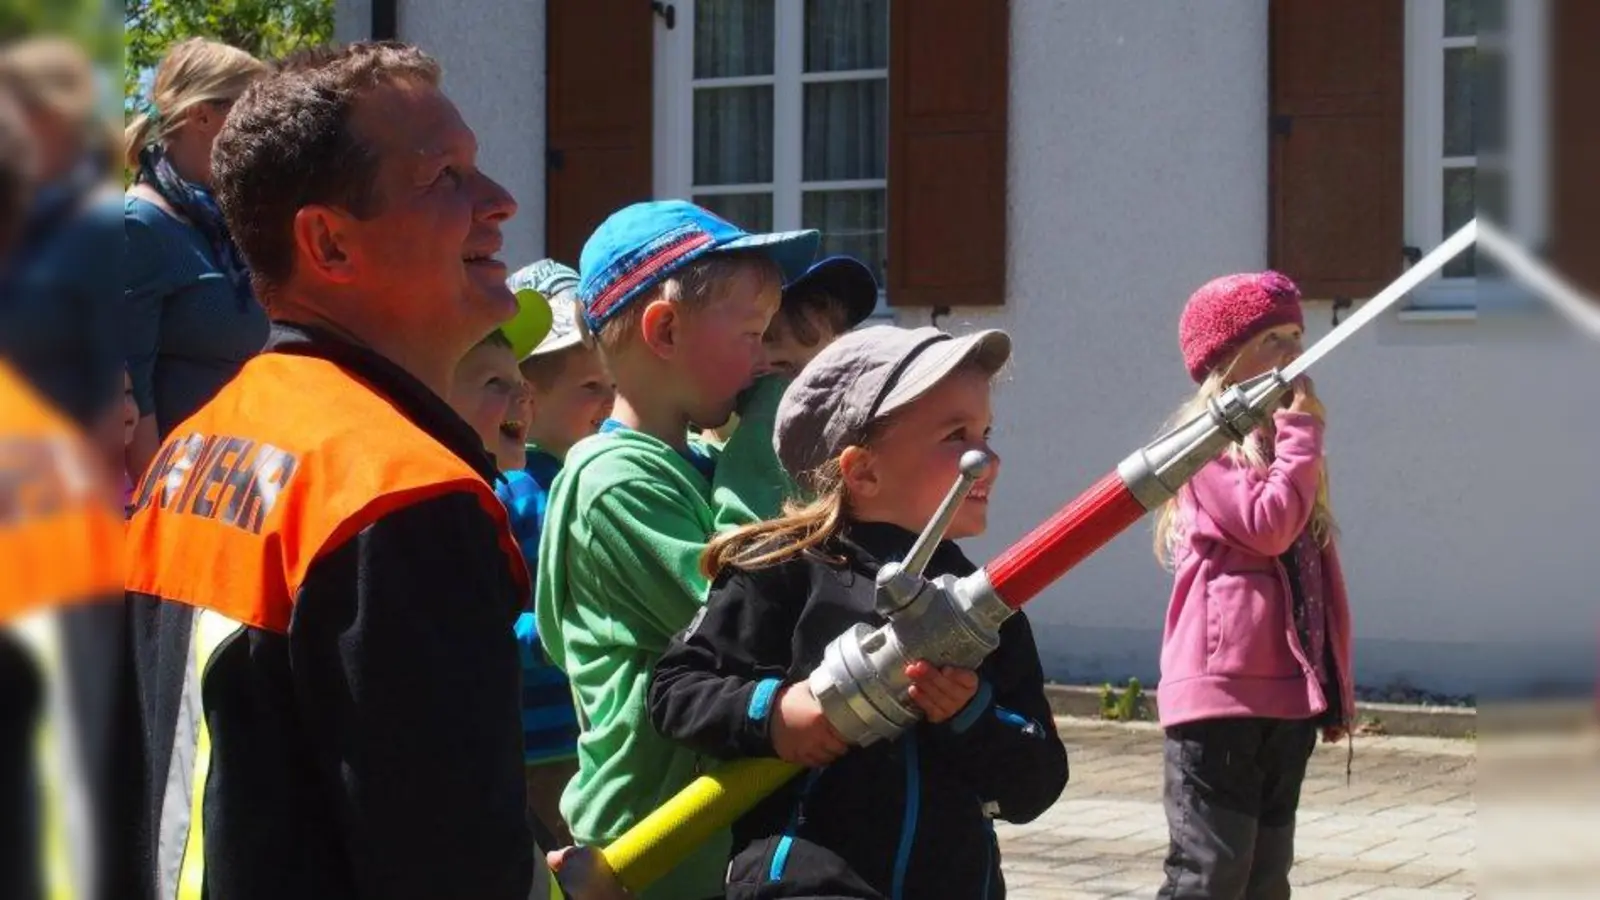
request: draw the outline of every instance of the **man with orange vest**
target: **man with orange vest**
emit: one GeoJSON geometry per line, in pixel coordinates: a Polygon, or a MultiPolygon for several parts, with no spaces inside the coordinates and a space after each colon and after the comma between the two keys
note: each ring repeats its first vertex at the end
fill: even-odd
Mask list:
{"type": "Polygon", "coordinates": [[[212,155],[219,201],[275,326],[267,347],[194,416],[174,430],[136,491],[129,528],[128,594],[136,621],[135,650],[146,735],[147,875],[156,896],[238,898],[516,898],[552,896],[524,815],[517,653],[512,625],[530,592],[526,572],[490,483],[498,474],[480,439],[442,400],[458,360],[517,310],[500,261],[501,225],[516,209],[510,195],[476,167],[476,138],[440,88],[438,64],[411,46],[381,42],[305,54],[256,84],[233,106],[212,155]]]}

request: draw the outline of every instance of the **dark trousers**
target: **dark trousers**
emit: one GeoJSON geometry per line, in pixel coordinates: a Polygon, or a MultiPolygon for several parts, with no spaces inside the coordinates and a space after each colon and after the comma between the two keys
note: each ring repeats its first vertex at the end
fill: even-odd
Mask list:
{"type": "Polygon", "coordinates": [[[1229,718],[1188,723],[1167,729],[1164,750],[1164,803],[1171,840],[1164,867],[1166,879],[1156,897],[1174,900],[1277,900],[1290,897],[1289,872],[1293,862],[1295,817],[1309,758],[1319,733],[1314,720],[1291,721],[1255,718],[1229,718]]]}

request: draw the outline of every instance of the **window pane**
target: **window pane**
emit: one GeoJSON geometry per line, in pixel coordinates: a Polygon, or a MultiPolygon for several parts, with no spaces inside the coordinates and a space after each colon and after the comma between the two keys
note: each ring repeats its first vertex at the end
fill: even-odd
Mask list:
{"type": "MultiPolygon", "coordinates": [[[[1445,236],[1451,235],[1476,214],[1476,187],[1475,170],[1471,168],[1449,168],[1443,172],[1443,232],[1445,236]]],[[[1443,275],[1448,278],[1472,278],[1475,273],[1474,253],[1468,252],[1457,256],[1443,268],[1443,275]]]]}
{"type": "Polygon", "coordinates": [[[1478,0],[1445,0],[1444,9],[1444,32],[1446,37],[1463,37],[1476,35],[1477,7],[1478,0]]]}
{"type": "Polygon", "coordinates": [[[1476,19],[1476,30],[1479,37],[1495,34],[1504,34],[1506,28],[1505,9],[1506,0],[1476,0],[1474,7],[1476,19]]]}
{"type": "Polygon", "coordinates": [[[1507,72],[1507,56],[1504,47],[1480,48],[1472,64],[1473,72],[1471,114],[1473,124],[1474,154],[1480,157],[1506,153],[1507,147],[1506,118],[1509,107],[1507,72]]]}
{"type": "Polygon", "coordinates": [[[808,181],[882,178],[886,176],[887,81],[879,79],[870,81],[815,83],[805,85],[803,179],[808,181]]]}
{"type": "Polygon", "coordinates": [[[887,252],[886,235],[886,192],[881,189],[856,191],[809,191],[804,193],[802,207],[802,227],[818,229],[822,232],[821,256],[843,255],[852,257],[868,265],[882,286],[887,252]]]}
{"type": "Polygon", "coordinates": [[[814,72],[871,69],[886,69],[888,65],[888,0],[806,0],[805,23],[805,71],[814,72]]]}
{"type": "Polygon", "coordinates": [[[696,0],[694,38],[694,77],[701,78],[771,75],[774,71],[775,31],[775,0],[696,0]]]}
{"type": "Polygon", "coordinates": [[[1470,47],[1444,50],[1444,89],[1445,99],[1444,122],[1444,155],[1449,156],[1474,156],[1477,151],[1474,128],[1474,79],[1476,51],[1470,47]]]}
{"type": "Polygon", "coordinates": [[[769,232],[773,230],[773,199],[770,193],[748,194],[699,195],[692,198],[693,202],[748,231],[755,232],[769,232]]]}
{"type": "Polygon", "coordinates": [[[694,100],[694,184],[698,186],[771,182],[772,178],[773,136],[773,88],[769,86],[696,89],[694,100]]]}

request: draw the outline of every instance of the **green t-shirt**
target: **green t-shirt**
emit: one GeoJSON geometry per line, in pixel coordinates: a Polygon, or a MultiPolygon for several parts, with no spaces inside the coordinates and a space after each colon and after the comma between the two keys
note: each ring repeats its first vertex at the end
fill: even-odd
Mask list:
{"type": "MultiPolygon", "coordinates": [[[[714,528],[710,484],[697,468],[665,442],[635,431],[617,430],[584,439],[572,448],[550,494],[537,572],[536,619],[541,642],[553,662],[565,670],[572,684],[582,731],[578,744],[579,770],[562,795],[561,810],[579,843],[608,844],[684,787],[711,763],[656,732],[648,716],[648,690],[653,668],[673,636],[688,626],[705,602],[709,584],[699,573],[699,558],[714,528]]],[[[643,895],[648,900],[695,900],[722,895],[732,837],[724,830],[643,895]]]]}
{"type": "Polygon", "coordinates": [[[798,488],[779,462],[773,443],[777,408],[788,382],[784,377],[774,375],[760,378],[745,395],[740,407],[738,427],[722,449],[712,483],[716,530],[720,532],[776,517],[781,513],[784,500],[797,494],[798,488]]]}

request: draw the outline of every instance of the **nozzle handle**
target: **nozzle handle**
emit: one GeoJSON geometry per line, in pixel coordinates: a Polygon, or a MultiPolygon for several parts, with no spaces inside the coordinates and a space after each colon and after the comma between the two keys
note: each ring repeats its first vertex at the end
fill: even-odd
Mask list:
{"type": "Polygon", "coordinates": [[[990,455],[980,450],[969,450],[959,460],[960,474],[926,528],[919,536],[904,562],[900,564],[898,571],[920,577],[935,550],[946,534],[956,512],[976,482],[987,470],[990,463],[990,455]]]}

